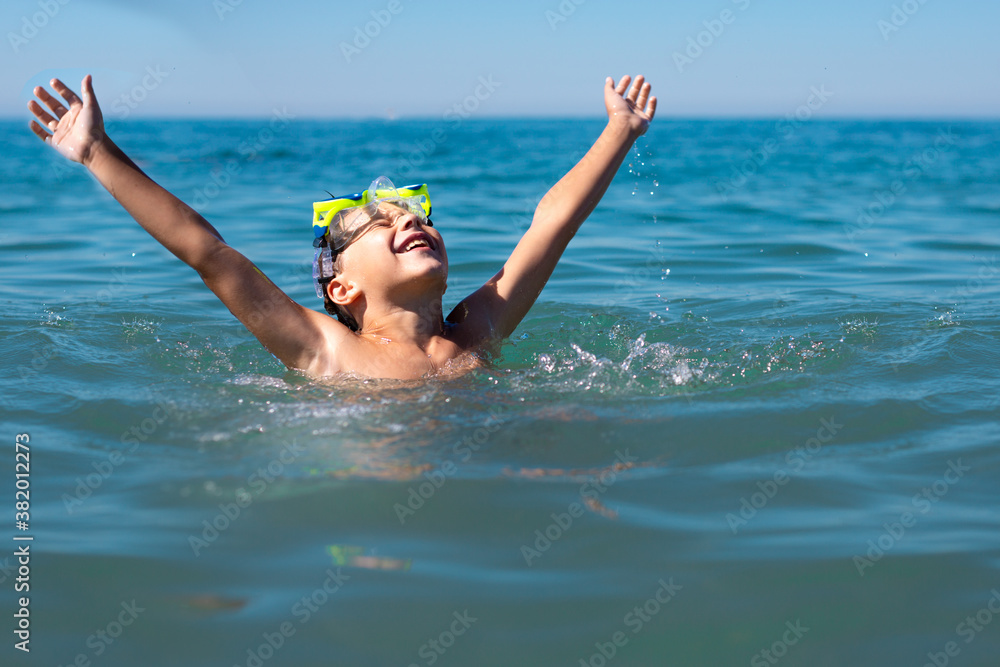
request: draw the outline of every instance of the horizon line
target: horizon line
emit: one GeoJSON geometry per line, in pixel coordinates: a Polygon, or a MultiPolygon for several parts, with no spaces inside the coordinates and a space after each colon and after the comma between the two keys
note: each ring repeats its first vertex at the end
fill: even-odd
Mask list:
{"type": "MultiPolygon", "coordinates": [[[[833,114],[801,120],[787,114],[781,116],[766,114],[730,115],[726,114],[678,115],[657,116],[654,121],[679,121],[683,122],[700,121],[796,121],[803,124],[813,123],[863,121],[898,122],[1000,122],[1000,113],[993,115],[984,114],[956,115],[847,114],[833,114]]],[[[358,116],[328,116],[312,115],[294,116],[288,122],[317,121],[365,122],[379,122],[388,123],[414,121],[447,123],[451,125],[499,120],[556,121],[586,121],[601,122],[606,121],[606,117],[597,115],[556,115],[484,114],[458,120],[429,115],[410,115],[390,116],[380,115],[358,116]]],[[[105,125],[116,125],[132,121],[144,122],[161,121],[237,121],[270,120],[274,115],[215,115],[179,114],[174,115],[153,115],[129,119],[105,118],[105,125]]],[[[8,115],[0,112],[0,122],[12,122],[23,121],[27,124],[32,118],[29,112],[22,115],[8,115]]]]}

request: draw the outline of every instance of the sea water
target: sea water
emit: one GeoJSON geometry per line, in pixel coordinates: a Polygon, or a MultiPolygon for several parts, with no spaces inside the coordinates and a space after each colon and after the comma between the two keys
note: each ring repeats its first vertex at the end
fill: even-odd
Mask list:
{"type": "MultiPolygon", "coordinates": [[[[187,268],[146,235],[93,179],[37,141],[22,121],[4,123],[0,206],[3,472],[8,541],[0,552],[4,664],[228,665],[995,665],[1000,654],[1000,124],[970,122],[657,121],[630,154],[598,208],[578,233],[533,309],[486,367],[457,378],[413,382],[317,381],[286,370],[255,341],[187,268]],[[30,657],[13,648],[20,599],[15,537],[30,536],[30,657]],[[25,531],[15,525],[15,438],[30,436],[30,522],[25,531]]],[[[527,227],[538,199],[581,157],[603,128],[601,120],[339,122],[276,118],[238,121],[128,121],[110,129],[115,139],[152,177],[197,209],[295,300],[321,311],[310,281],[311,201],[364,188],[377,175],[428,184],[450,260],[446,310],[493,276],[527,227]]]]}

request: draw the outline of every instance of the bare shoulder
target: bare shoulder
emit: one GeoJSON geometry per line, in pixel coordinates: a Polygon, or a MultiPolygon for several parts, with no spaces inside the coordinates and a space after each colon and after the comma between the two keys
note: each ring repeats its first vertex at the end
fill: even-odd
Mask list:
{"type": "Polygon", "coordinates": [[[309,350],[305,351],[295,366],[296,369],[315,377],[331,376],[350,371],[350,360],[357,358],[359,353],[357,336],[347,327],[333,317],[302,306],[303,314],[309,322],[310,328],[315,332],[314,343],[309,350]]]}
{"type": "Polygon", "coordinates": [[[474,351],[504,336],[493,316],[499,300],[494,279],[490,281],[468,296],[453,309],[446,319],[449,330],[449,338],[465,351],[474,351]]]}

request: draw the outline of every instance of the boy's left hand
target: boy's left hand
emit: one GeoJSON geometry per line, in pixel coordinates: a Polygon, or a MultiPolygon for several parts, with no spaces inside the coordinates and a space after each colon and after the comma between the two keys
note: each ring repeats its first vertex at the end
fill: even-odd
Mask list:
{"type": "Polygon", "coordinates": [[[649,95],[651,88],[642,75],[637,76],[633,83],[631,77],[626,75],[616,85],[611,77],[607,77],[604,90],[605,96],[605,102],[610,122],[624,123],[637,137],[644,134],[655,114],[657,98],[649,95]]]}

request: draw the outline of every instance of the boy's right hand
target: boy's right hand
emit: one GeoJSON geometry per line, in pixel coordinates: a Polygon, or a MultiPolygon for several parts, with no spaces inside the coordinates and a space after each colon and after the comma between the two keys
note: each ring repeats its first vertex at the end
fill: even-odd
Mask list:
{"type": "Polygon", "coordinates": [[[30,127],[36,135],[70,160],[86,164],[92,156],[95,147],[105,138],[103,118],[92,85],[92,77],[88,74],[81,83],[83,98],[82,100],[59,79],[52,79],[51,85],[65,100],[69,104],[68,108],[60,101],[39,85],[34,89],[34,93],[51,111],[51,115],[35,99],[29,102],[28,107],[37,120],[31,120],[30,127]]]}

